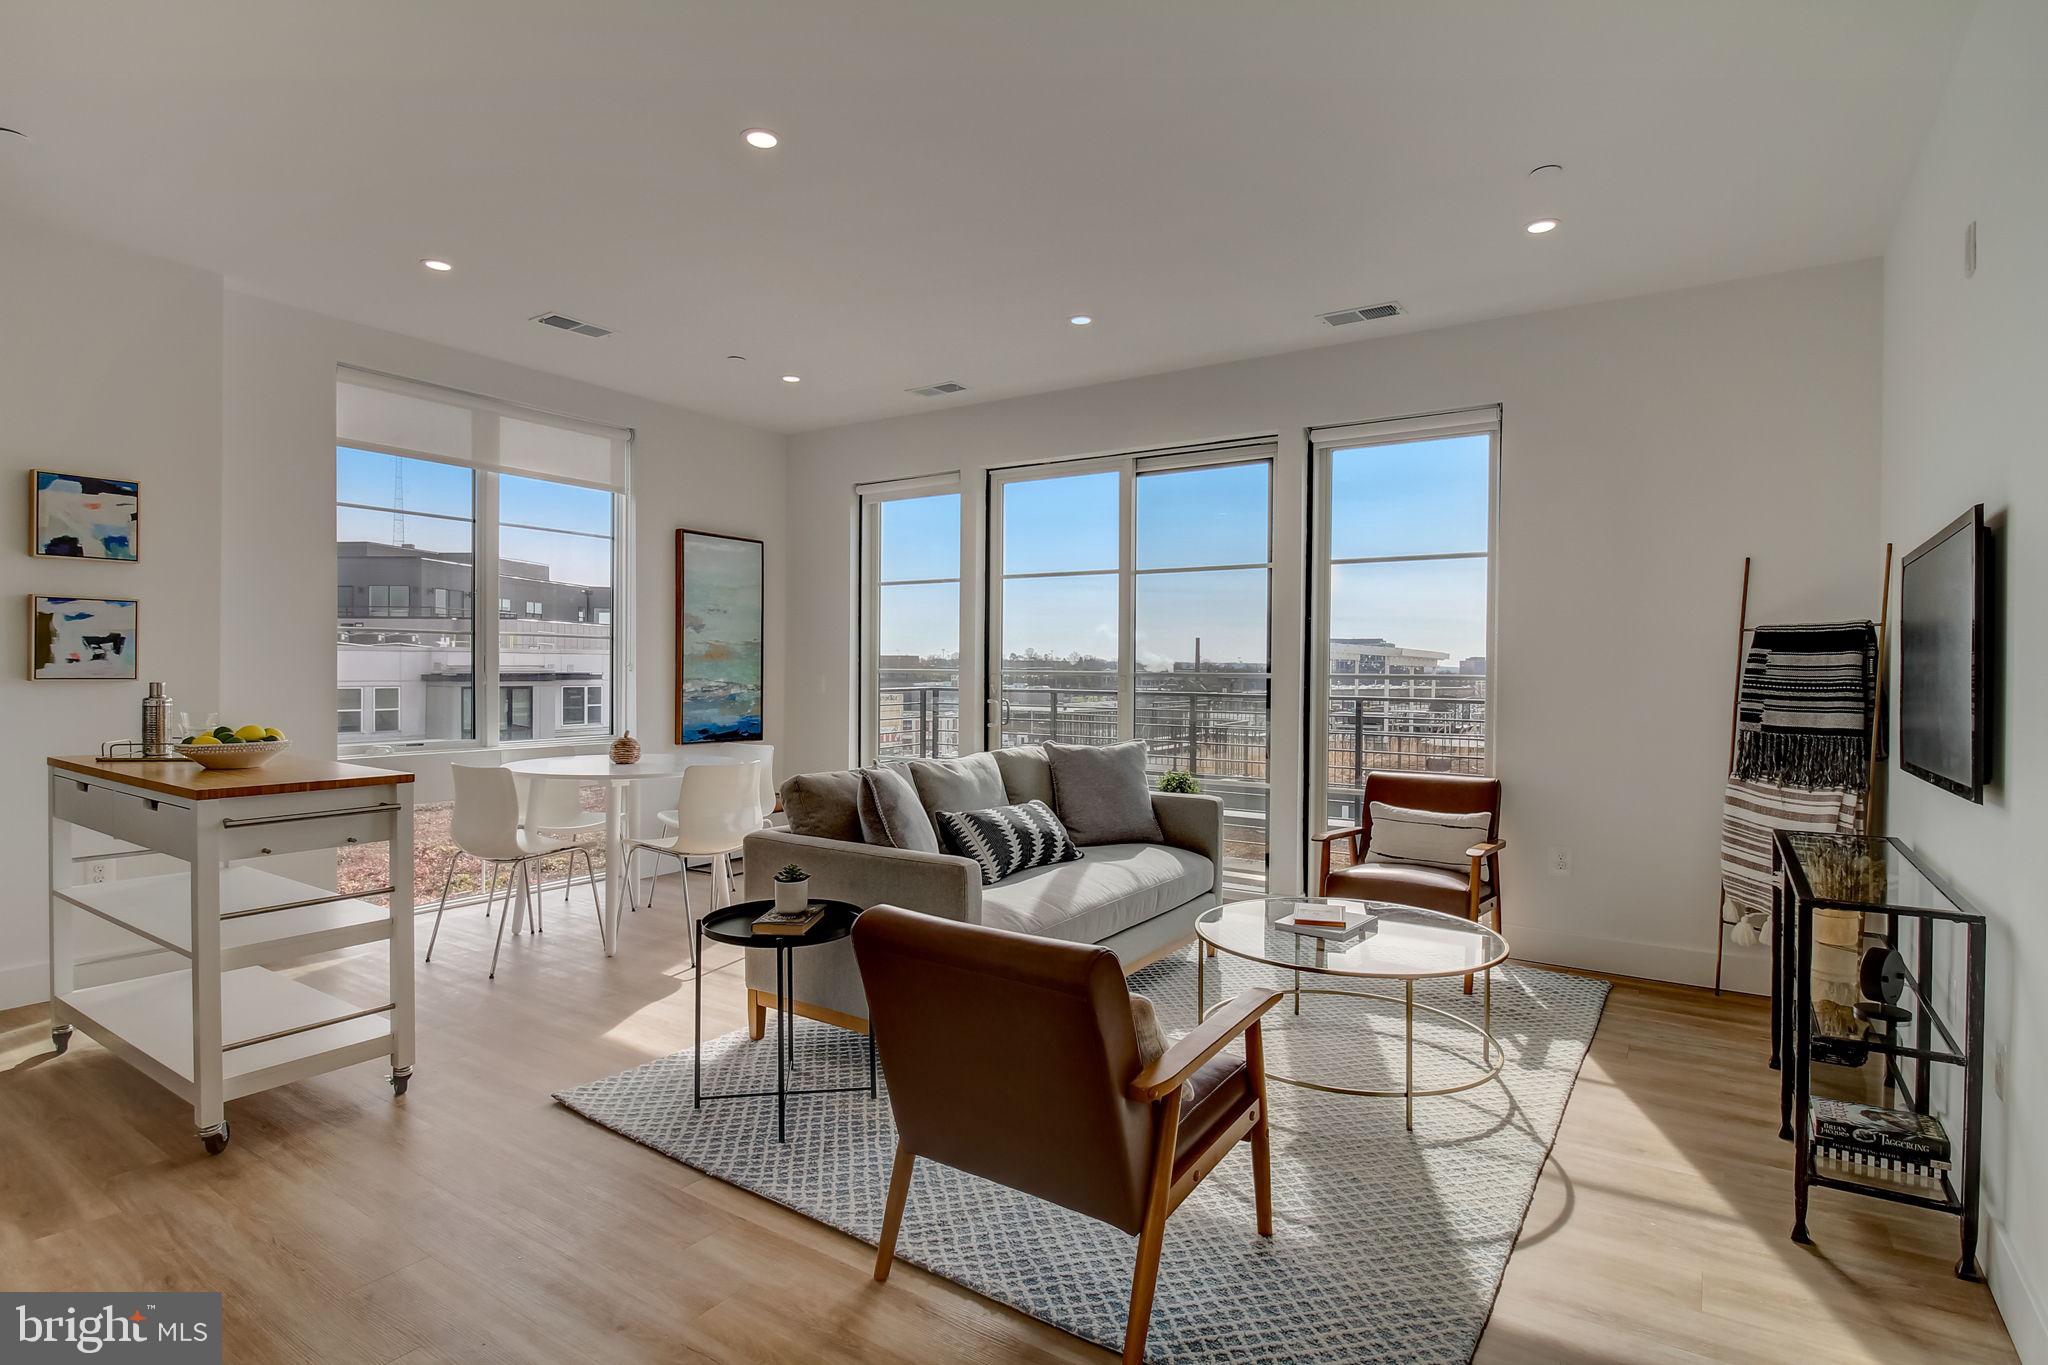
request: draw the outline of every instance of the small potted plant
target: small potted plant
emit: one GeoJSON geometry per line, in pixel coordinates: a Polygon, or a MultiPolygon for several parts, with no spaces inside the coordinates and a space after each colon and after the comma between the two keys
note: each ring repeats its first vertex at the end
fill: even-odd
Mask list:
{"type": "Polygon", "coordinates": [[[1191,772],[1179,770],[1171,770],[1162,775],[1159,782],[1158,790],[1164,793],[1187,794],[1199,794],[1201,790],[1199,782],[1191,772]]]}
{"type": "Polygon", "coordinates": [[[784,866],[774,876],[774,905],[777,912],[788,914],[800,913],[808,904],[809,896],[808,890],[809,874],[799,865],[792,863],[784,866]]]}

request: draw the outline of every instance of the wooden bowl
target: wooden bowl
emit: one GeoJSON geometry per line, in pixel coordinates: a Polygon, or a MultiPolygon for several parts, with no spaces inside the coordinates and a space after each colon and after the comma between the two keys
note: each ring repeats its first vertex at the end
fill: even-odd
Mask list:
{"type": "Polygon", "coordinates": [[[255,742],[224,743],[211,745],[178,744],[172,747],[178,755],[210,770],[250,769],[259,767],[289,747],[290,740],[280,739],[255,742]]]}

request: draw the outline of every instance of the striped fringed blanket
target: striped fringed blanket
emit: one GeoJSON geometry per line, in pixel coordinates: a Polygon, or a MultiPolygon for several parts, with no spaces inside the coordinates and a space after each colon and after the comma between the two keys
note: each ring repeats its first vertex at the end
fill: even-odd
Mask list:
{"type": "MultiPolygon", "coordinates": [[[[1768,931],[1774,873],[1773,832],[1779,830],[1828,834],[1857,833],[1863,800],[1858,793],[1841,790],[1809,790],[1730,778],[1725,793],[1722,847],[1723,923],[1732,942],[1757,945],[1768,931]]],[[[1860,996],[1857,979],[1861,916],[1853,912],[1822,910],[1816,913],[1812,996],[1822,1031],[1847,1036],[1861,1031],[1852,1011],[1860,996]]]]}
{"type": "Polygon", "coordinates": [[[1733,777],[1785,787],[1860,792],[1866,787],[1877,685],[1877,642],[1875,625],[1866,622],[1758,627],[1743,662],[1738,705],[1738,737],[1733,777]]]}

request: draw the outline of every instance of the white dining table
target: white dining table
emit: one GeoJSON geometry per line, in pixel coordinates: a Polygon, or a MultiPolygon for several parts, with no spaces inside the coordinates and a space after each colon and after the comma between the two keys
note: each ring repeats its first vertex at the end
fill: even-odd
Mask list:
{"type": "Polygon", "coordinates": [[[606,854],[605,894],[601,917],[605,953],[615,956],[625,885],[624,855],[627,838],[639,836],[641,812],[640,785],[647,781],[679,779],[684,770],[691,765],[761,762],[760,754],[748,752],[685,752],[650,754],[631,764],[614,763],[604,754],[527,759],[504,764],[505,769],[537,781],[567,781],[580,785],[602,783],[606,788],[604,837],[606,854]]]}

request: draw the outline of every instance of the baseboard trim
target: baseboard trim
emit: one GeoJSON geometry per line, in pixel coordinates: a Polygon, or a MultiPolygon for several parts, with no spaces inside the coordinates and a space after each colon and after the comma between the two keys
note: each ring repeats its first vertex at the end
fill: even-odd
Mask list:
{"type": "MultiPolygon", "coordinates": [[[[1504,930],[1514,959],[1685,985],[1711,986],[1714,980],[1716,955],[1711,939],[1697,945],[1673,945],[1623,940],[1556,930],[1515,921],[1511,901],[1504,930]]],[[[1724,960],[1723,989],[1746,994],[1769,994],[1768,955],[1752,948],[1730,950],[1724,960]]]]}
{"type": "Polygon", "coordinates": [[[49,968],[46,960],[0,966],[0,1010],[47,1002],[49,995],[49,968]]]}
{"type": "Polygon", "coordinates": [[[2014,1253],[2010,1238],[2004,1236],[1996,1220],[1988,1216],[1984,1220],[1985,1267],[1992,1294],[2020,1360],[2027,1365],[2048,1365],[2048,1312],[2035,1288],[2038,1282],[2014,1253]]]}

